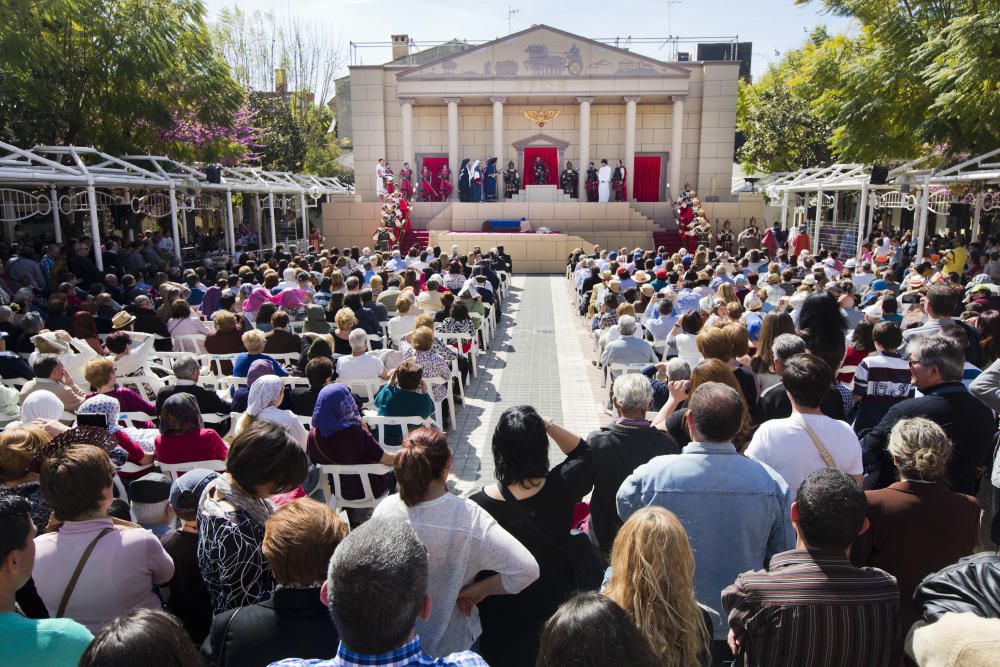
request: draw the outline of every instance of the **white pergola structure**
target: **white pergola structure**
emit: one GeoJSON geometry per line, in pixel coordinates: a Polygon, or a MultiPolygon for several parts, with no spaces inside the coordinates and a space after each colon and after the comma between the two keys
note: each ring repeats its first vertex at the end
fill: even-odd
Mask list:
{"type": "Polygon", "coordinates": [[[272,246],[277,244],[275,225],[275,196],[282,197],[282,208],[289,202],[301,213],[303,238],[308,238],[308,209],[316,207],[319,199],[326,195],[351,194],[354,190],[333,178],[269,171],[248,167],[222,167],[219,183],[209,182],[207,172],[163,156],[135,155],[115,157],[90,147],[62,146],[42,146],[28,150],[0,141],[0,220],[9,224],[38,215],[52,214],[56,241],[61,241],[60,213],[89,212],[97,268],[103,271],[103,260],[99,251],[101,240],[98,210],[113,204],[128,204],[137,212],[147,210],[154,217],[170,214],[175,256],[181,258],[177,211],[193,209],[194,196],[203,191],[225,193],[227,202],[225,231],[228,252],[236,252],[232,196],[235,192],[255,196],[258,213],[261,195],[269,197],[272,246]],[[75,188],[81,191],[59,196],[59,188],[75,188]],[[144,197],[132,197],[133,192],[145,193],[144,197]],[[47,194],[34,194],[39,189],[47,189],[47,194]],[[107,191],[121,191],[117,197],[107,191]]]}
{"type": "Polygon", "coordinates": [[[972,237],[978,236],[981,213],[1000,206],[1000,196],[987,191],[987,185],[1000,183],[1000,148],[948,167],[942,167],[945,159],[939,156],[928,156],[902,163],[889,170],[884,184],[872,184],[872,168],[858,163],[839,163],[823,168],[808,168],[793,172],[775,174],[763,188],[772,201],[780,199],[782,229],[787,229],[790,196],[802,197],[808,207],[815,206],[816,212],[812,227],[813,253],[818,251],[820,229],[823,223],[823,208],[833,208],[832,224],[836,226],[840,194],[859,193],[856,255],[860,255],[862,242],[871,231],[874,209],[905,209],[919,212],[915,225],[917,234],[917,257],[923,257],[929,212],[946,216],[952,203],[973,204],[972,237]],[[961,197],[955,196],[949,188],[957,185],[978,188],[979,192],[961,197]]]}

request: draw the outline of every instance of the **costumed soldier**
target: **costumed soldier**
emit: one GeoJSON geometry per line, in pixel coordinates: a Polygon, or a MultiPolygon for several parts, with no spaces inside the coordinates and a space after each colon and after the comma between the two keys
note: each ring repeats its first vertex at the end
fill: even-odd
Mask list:
{"type": "Polygon", "coordinates": [[[431,173],[428,167],[424,165],[421,170],[420,179],[419,192],[420,200],[425,202],[437,200],[438,194],[434,189],[431,180],[432,180],[431,173]]]}
{"type": "Polygon", "coordinates": [[[534,185],[543,185],[547,183],[548,179],[548,167],[542,160],[540,156],[536,156],[533,167],[534,179],[534,185]]]}
{"type": "Polygon", "coordinates": [[[730,220],[725,220],[722,225],[719,240],[723,250],[728,253],[732,254],[733,234],[730,220]]]}
{"type": "Polygon", "coordinates": [[[412,200],[414,190],[413,183],[413,172],[408,163],[404,162],[403,167],[400,172],[400,176],[399,189],[403,196],[407,200],[412,200]]]}
{"type": "Polygon", "coordinates": [[[520,177],[519,172],[516,167],[514,161],[510,161],[507,168],[504,173],[505,187],[505,197],[510,198],[519,192],[520,186],[520,177]]]}
{"type": "Polygon", "coordinates": [[[574,169],[571,161],[567,161],[566,168],[562,173],[560,179],[560,183],[564,194],[568,195],[573,198],[577,198],[578,180],[578,172],[574,169]]]}
{"type": "Polygon", "coordinates": [[[375,243],[377,252],[390,252],[392,241],[392,233],[385,227],[380,225],[373,234],[372,239],[375,243]]]}
{"type": "Polygon", "coordinates": [[[615,194],[615,201],[626,201],[626,170],[621,160],[618,160],[612,178],[612,188],[615,194]]]}
{"type": "Polygon", "coordinates": [[[588,202],[598,202],[598,172],[593,162],[590,162],[586,174],[585,188],[588,202]]]}
{"type": "Polygon", "coordinates": [[[451,172],[448,164],[446,162],[443,166],[439,175],[440,187],[440,197],[439,201],[447,201],[451,196],[453,189],[451,182],[451,172]]]}

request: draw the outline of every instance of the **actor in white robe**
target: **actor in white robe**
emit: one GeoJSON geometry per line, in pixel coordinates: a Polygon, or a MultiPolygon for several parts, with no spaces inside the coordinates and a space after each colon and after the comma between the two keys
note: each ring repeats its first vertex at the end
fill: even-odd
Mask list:
{"type": "Polygon", "coordinates": [[[601,166],[598,172],[598,187],[599,203],[605,203],[609,202],[611,190],[612,169],[608,165],[606,161],[602,161],[601,166]]]}
{"type": "Polygon", "coordinates": [[[376,185],[377,195],[382,202],[388,194],[386,174],[384,163],[384,160],[380,159],[376,168],[376,185]]]}

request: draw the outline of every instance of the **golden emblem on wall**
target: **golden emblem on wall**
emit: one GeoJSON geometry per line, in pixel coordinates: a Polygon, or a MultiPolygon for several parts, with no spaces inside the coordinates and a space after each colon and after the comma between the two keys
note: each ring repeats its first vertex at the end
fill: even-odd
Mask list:
{"type": "Polygon", "coordinates": [[[539,128],[543,128],[545,124],[550,122],[560,115],[560,110],[556,109],[539,109],[535,110],[524,110],[523,115],[529,120],[538,124],[539,128]]]}

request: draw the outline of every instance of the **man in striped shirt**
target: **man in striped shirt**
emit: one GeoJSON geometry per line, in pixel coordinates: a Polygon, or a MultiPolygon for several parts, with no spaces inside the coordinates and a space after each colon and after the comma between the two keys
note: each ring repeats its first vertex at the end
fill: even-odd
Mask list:
{"type": "Polygon", "coordinates": [[[730,628],[729,643],[735,654],[744,656],[746,665],[773,667],[789,666],[830,667],[845,665],[860,667],[881,667],[889,664],[891,651],[898,634],[899,593],[895,578],[878,568],[852,566],[847,555],[854,537],[868,529],[865,494],[852,478],[841,471],[827,468],[812,473],[802,484],[791,509],[791,519],[797,534],[796,549],[773,556],[767,570],[745,572],[721,593],[730,628]]]}

